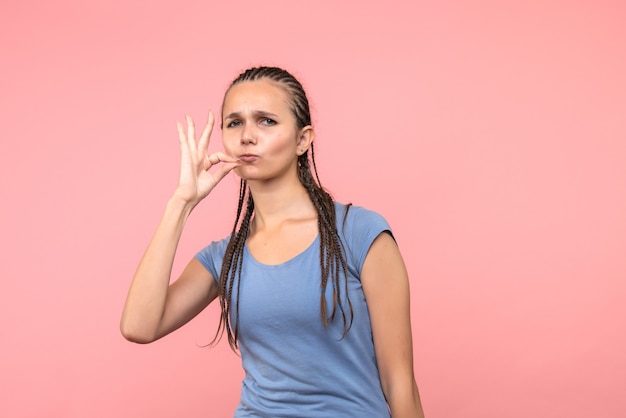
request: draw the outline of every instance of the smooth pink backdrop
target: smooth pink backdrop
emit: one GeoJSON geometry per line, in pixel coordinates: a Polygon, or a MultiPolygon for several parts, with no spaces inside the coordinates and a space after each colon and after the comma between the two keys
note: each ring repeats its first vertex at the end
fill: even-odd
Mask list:
{"type": "MultiPolygon", "coordinates": [[[[239,360],[224,343],[213,349],[199,347],[211,340],[217,321],[214,305],[185,327],[155,345],[139,346],[124,341],[117,326],[130,279],[177,179],[178,153],[175,123],[187,113],[204,122],[208,109],[218,110],[227,82],[250,65],[275,64],[289,68],[307,87],[318,132],[317,155],[321,178],[337,199],[381,211],[392,224],[411,276],[416,373],[427,418],[623,417],[626,410],[626,299],[626,6],[620,1],[291,1],[57,2],[5,0],[0,6],[0,125],[3,131],[1,145],[0,270],[3,281],[0,308],[0,417],[229,417],[237,402],[242,375],[239,360]]],[[[195,212],[185,232],[175,267],[175,275],[201,246],[228,233],[233,219],[237,181],[231,176],[195,212]]],[[[222,147],[217,131],[211,149],[222,147]]]]}

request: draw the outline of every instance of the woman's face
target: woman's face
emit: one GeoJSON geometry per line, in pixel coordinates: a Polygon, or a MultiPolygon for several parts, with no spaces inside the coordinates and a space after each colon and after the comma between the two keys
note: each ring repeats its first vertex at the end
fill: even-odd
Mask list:
{"type": "Polygon", "coordinates": [[[287,175],[296,175],[299,137],[301,133],[296,126],[296,121],[288,101],[287,93],[273,81],[265,79],[241,82],[231,87],[225,98],[222,112],[223,142],[226,153],[240,159],[243,164],[234,170],[242,178],[251,181],[265,181],[283,177],[287,175]]]}

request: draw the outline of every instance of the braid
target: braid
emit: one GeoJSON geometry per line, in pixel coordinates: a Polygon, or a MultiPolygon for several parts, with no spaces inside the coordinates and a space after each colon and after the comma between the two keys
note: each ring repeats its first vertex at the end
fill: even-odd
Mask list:
{"type": "MultiPolygon", "coordinates": [[[[313,179],[307,155],[303,154],[298,161],[298,175],[301,182],[306,189],[318,213],[318,225],[320,241],[320,265],[322,273],[320,287],[320,312],[323,325],[328,327],[327,306],[325,294],[329,279],[332,279],[333,297],[333,306],[330,319],[334,320],[339,307],[343,322],[343,333],[344,337],[352,324],[353,314],[352,305],[348,295],[348,270],[344,255],[345,251],[337,230],[336,213],[333,199],[327,191],[320,186],[317,170],[314,171],[317,182],[313,179]],[[344,303],[342,299],[341,274],[343,272],[344,282],[343,290],[349,310],[348,318],[344,309],[344,303]]],[[[315,168],[313,145],[311,145],[312,162],[315,168]]]]}
{"type": "MultiPolygon", "coordinates": [[[[310,149],[310,161],[314,167],[312,173],[308,151],[298,157],[298,178],[306,190],[317,212],[320,247],[320,266],[321,270],[320,293],[320,314],[323,325],[327,329],[329,318],[332,322],[339,311],[343,322],[343,338],[352,326],[353,310],[348,293],[348,270],[343,244],[339,237],[334,200],[329,193],[321,186],[314,157],[314,148],[312,143],[310,149]],[[325,294],[330,280],[332,287],[333,306],[329,317],[327,302],[325,294]]],[[[216,335],[212,343],[217,342],[225,329],[231,349],[236,350],[238,346],[239,299],[244,246],[249,233],[250,220],[254,212],[254,203],[246,181],[241,179],[239,199],[235,222],[225,253],[219,278],[218,289],[221,311],[220,321],[216,335]],[[237,288],[234,315],[234,328],[232,324],[232,297],[235,284],[237,288]],[[245,202],[246,208],[243,218],[240,216],[245,202]]],[[[299,81],[285,70],[275,67],[256,67],[244,71],[232,82],[231,87],[242,82],[269,79],[279,84],[286,91],[298,130],[311,124],[309,103],[304,90],[299,81]]],[[[350,206],[348,204],[343,222],[350,206]]]]}
{"type": "Polygon", "coordinates": [[[240,183],[240,188],[237,212],[234,226],[225,253],[220,274],[218,285],[218,293],[220,302],[221,312],[220,320],[215,338],[212,343],[217,342],[225,329],[227,334],[229,344],[233,350],[237,350],[237,341],[239,317],[239,296],[240,282],[243,259],[243,251],[249,231],[250,220],[254,210],[254,203],[246,181],[242,179],[240,183]],[[233,328],[231,321],[231,313],[233,288],[236,281],[237,285],[237,299],[235,302],[235,323],[233,328]],[[246,211],[240,223],[241,214],[243,205],[247,201],[246,211]],[[239,229],[237,227],[240,222],[239,229]]]}

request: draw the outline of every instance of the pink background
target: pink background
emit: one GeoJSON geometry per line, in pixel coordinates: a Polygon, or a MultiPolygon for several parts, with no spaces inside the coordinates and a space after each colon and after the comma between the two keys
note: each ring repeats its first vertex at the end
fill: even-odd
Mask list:
{"type": "MultiPolygon", "coordinates": [[[[226,86],[244,67],[273,63],[291,70],[307,87],[318,132],[317,153],[321,179],[337,199],[379,210],[391,222],[411,275],[416,372],[427,417],[499,418],[536,417],[623,417],[626,412],[626,162],[626,7],[621,1],[318,1],[244,1],[107,2],[3,0],[0,6],[0,70],[1,174],[0,240],[2,295],[0,306],[0,417],[228,417],[236,406],[242,374],[238,360],[223,341],[216,349],[200,348],[211,340],[218,320],[214,305],[184,328],[158,343],[142,347],[124,341],[117,326],[129,281],[177,180],[178,153],[175,123],[189,113],[203,122],[209,109],[218,110],[226,86]]],[[[231,176],[195,211],[183,237],[174,274],[205,244],[226,234],[233,220],[237,180],[231,176]]],[[[211,149],[222,148],[217,132],[211,149]]]]}

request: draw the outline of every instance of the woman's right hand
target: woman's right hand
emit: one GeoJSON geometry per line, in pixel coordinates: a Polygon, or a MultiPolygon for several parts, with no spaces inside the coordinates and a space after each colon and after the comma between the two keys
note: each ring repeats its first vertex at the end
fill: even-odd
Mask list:
{"type": "Polygon", "coordinates": [[[209,112],[208,121],[198,141],[196,142],[194,122],[190,116],[186,116],[187,128],[186,134],[181,122],[177,122],[180,144],[181,158],[179,184],[174,195],[182,200],[195,206],[208,195],[211,191],[225,176],[229,172],[240,164],[239,160],[220,152],[208,154],[208,148],[214,123],[214,113],[209,112]],[[212,166],[219,165],[213,172],[209,172],[212,166]]]}

